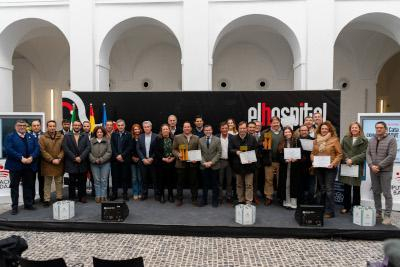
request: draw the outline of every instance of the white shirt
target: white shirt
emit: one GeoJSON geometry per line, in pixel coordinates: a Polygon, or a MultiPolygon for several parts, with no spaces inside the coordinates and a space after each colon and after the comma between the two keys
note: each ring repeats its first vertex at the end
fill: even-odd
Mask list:
{"type": "Polygon", "coordinates": [[[151,136],[153,135],[149,134],[145,134],[145,142],[146,154],[146,158],[149,158],[149,153],[151,142],[151,136]]]}
{"type": "Polygon", "coordinates": [[[221,159],[228,159],[228,148],[229,136],[227,135],[226,139],[225,137],[224,139],[222,135],[220,137],[222,150],[221,157],[221,159]]]}

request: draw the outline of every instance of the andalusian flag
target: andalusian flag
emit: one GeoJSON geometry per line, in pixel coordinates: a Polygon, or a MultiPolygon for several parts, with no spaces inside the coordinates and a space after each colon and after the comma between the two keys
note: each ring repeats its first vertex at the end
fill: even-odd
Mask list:
{"type": "Polygon", "coordinates": [[[105,127],[106,125],[107,120],[106,105],[107,104],[103,103],[103,113],[102,122],[102,126],[105,127]]]}
{"type": "Polygon", "coordinates": [[[72,105],[73,106],[72,108],[71,123],[70,129],[72,132],[73,128],[73,124],[75,120],[76,122],[76,107],[74,102],[72,105]]]}
{"type": "Polygon", "coordinates": [[[94,132],[93,131],[95,127],[95,121],[93,107],[91,102],[90,104],[90,115],[89,119],[91,128],[90,127],[90,132],[94,132]]]}

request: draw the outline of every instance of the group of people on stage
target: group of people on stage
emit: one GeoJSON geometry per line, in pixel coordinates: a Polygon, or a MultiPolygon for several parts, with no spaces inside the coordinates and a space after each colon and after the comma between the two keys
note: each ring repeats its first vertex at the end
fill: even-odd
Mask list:
{"type": "Polygon", "coordinates": [[[365,174],[363,166],[366,162],[371,171],[372,187],[378,218],[382,218],[384,224],[390,224],[390,216],[392,207],[391,182],[393,166],[397,151],[397,141],[387,133],[387,127],[384,121],[375,123],[376,135],[369,141],[365,138],[361,125],[357,122],[350,123],[348,134],[340,141],[333,125],[328,121],[323,121],[321,114],[316,113],[304,119],[304,124],[294,131],[290,126],[282,127],[280,117],[271,117],[269,128],[263,129],[260,121],[234,123],[234,119],[230,118],[220,123],[218,130],[206,124],[201,116],[196,116],[193,122],[185,121],[179,129],[176,115],[170,115],[166,123],[161,125],[159,133],[154,133],[150,120],[134,125],[127,131],[124,119],[116,120],[116,130],[113,121],[107,121],[105,126],[96,126],[92,132],[90,122],[73,121],[70,131],[70,121],[62,121],[62,130],[57,131],[55,120],[48,120],[46,133],[41,132],[40,121],[32,121],[32,132],[26,132],[27,123],[19,119],[15,125],[15,132],[8,135],[5,144],[7,156],[6,167],[10,172],[12,207],[12,214],[18,214],[18,186],[22,179],[24,208],[29,210],[34,209],[35,181],[38,171],[40,199],[44,206],[50,206],[51,183],[54,179],[57,200],[63,200],[63,174],[69,173],[69,199],[87,203],[86,180],[92,179],[96,203],[119,198],[118,189],[122,187],[122,199],[128,201],[128,188],[132,187],[132,200],[147,200],[150,185],[154,191],[154,199],[163,203],[170,201],[180,207],[183,203],[183,189],[186,184],[190,187],[192,205],[201,206],[208,205],[208,191],[212,190],[211,205],[216,207],[225,201],[231,203],[260,204],[259,191],[266,206],[272,205],[275,196],[282,206],[294,210],[298,204],[320,203],[325,206],[325,218],[335,217],[334,184],[340,164],[359,165],[358,177],[339,176],[340,181],[344,183],[344,206],[340,213],[350,213],[352,206],[360,204],[360,183],[365,174]],[[312,167],[316,156],[330,156],[330,164],[324,167],[312,167]],[[285,148],[300,148],[301,158],[285,158],[285,148]],[[245,164],[241,158],[241,153],[254,151],[257,159],[245,164]],[[188,153],[199,149],[201,156],[198,160],[189,160],[188,153]],[[385,215],[383,219],[381,203],[381,192],[385,198],[385,215]],[[199,181],[202,185],[202,196],[198,197],[199,181]],[[110,173],[112,181],[111,191],[108,187],[110,173]],[[311,140],[311,149],[303,140],[311,140]],[[176,195],[172,192],[176,186],[176,195]]]}

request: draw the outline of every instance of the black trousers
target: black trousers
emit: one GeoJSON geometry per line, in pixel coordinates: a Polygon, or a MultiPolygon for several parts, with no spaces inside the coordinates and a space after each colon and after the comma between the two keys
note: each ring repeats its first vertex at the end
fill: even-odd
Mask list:
{"type": "Polygon", "coordinates": [[[164,193],[165,188],[169,189],[168,190],[168,195],[173,195],[174,177],[175,173],[174,162],[168,164],[163,162],[162,162],[158,169],[157,177],[158,191],[160,195],[163,195],[164,193]]]}
{"type": "Polygon", "coordinates": [[[212,170],[211,168],[207,168],[203,170],[201,170],[202,176],[203,193],[202,194],[202,203],[207,205],[208,201],[208,191],[211,187],[212,191],[212,202],[213,206],[218,204],[219,186],[219,170],[212,170]]]}
{"type": "Polygon", "coordinates": [[[111,166],[112,184],[112,189],[113,195],[117,195],[119,186],[120,188],[121,186],[123,190],[123,194],[127,194],[128,188],[130,187],[131,179],[131,172],[130,163],[112,162],[111,166]]]}
{"type": "Polygon", "coordinates": [[[177,199],[181,201],[182,199],[183,201],[183,192],[184,182],[185,180],[189,180],[192,198],[192,201],[196,201],[198,197],[198,177],[197,179],[198,168],[196,167],[190,167],[188,163],[185,164],[188,165],[184,168],[177,168],[177,199]]]}
{"type": "Polygon", "coordinates": [[[76,189],[78,189],[78,199],[80,199],[84,197],[86,197],[86,182],[87,178],[86,176],[86,172],[84,173],[77,173],[75,174],[69,173],[69,199],[71,200],[76,198],[76,189]]]}
{"type": "Polygon", "coordinates": [[[24,206],[27,207],[32,206],[33,202],[33,198],[34,186],[33,182],[34,176],[35,173],[30,169],[23,169],[25,170],[17,171],[10,171],[10,186],[11,192],[12,208],[17,208],[18,206],[19,194],[19,185],[22,180],[23,192],[23,196],[24,206]]]}
{"type": "Polygon", "coordinates": [[[346,184],[344,184],[344,198],[343,203],[344,209],[350,210],[353,206],[360,205],[360,187],[358,186],[353,186],[346,184]],[[352,196],[352,190],[353,192],[353,202],[351,198],[352,196]]]}
{"type": "Polygon", "coordinates": [[[154,196],[158,196],[160,195],[157,184],[156,176],[156,172],[155,165],[153,164],[149,165],[145,165],[142,163],[139,164],[142,176],[142,195],[146,197],[148,196],[148,191],[149,183],[151,183],[154,191],[154,196]]]}

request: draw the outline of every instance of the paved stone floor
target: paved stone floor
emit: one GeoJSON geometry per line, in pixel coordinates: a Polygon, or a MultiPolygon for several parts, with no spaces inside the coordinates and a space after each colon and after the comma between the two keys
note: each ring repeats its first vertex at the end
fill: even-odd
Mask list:
{"type": "Polygon", "coordinates": [[[293,266],[366,266],[366,260],[375,261],[383,258],[383,242],[336,240],[290,239],[220,238],[161,236],[123,234],[58,233],[44,232],[16,232],[0,231],[0,238],[4,238],[14,234],[20,235],[27,240],[29,246],[28,250],[24,252],[23,256],[32,259],[46,259],[58,257],[62,257],[66,260],[68,267],[80,262],[87,266],[92,266],[91,256],[109,259],[120,259],[143,256],[146,266],[293,266]]]}
{"type": "MultiPolygon", "coordinates": [[[[123,259],[142,256],[147,266],[275,266],[366,266],[366,260],[375,261],[383,259],[383,242],[371,241],[311,239],[229,238],[189,237],[147,235],[119,234],[69,233],[45,232],[34,232],[24,231],[18,232],[0,231],[0,240],[13,234],[20,235],[26,239],[29,246],[28,250],[24,252],[23,256],[32,259],[48,259],[62,256],[66,261],[68,266],[72,266],[77,263],[82,263],[86,266],[92,266],[92,256],[108,259],[123,259]]],[[[400,212],[392,212],[393,224],[400,228],[400,212]]],[[[0,213],[9,209],[8,205],[0,205],[0,213]]]]}

